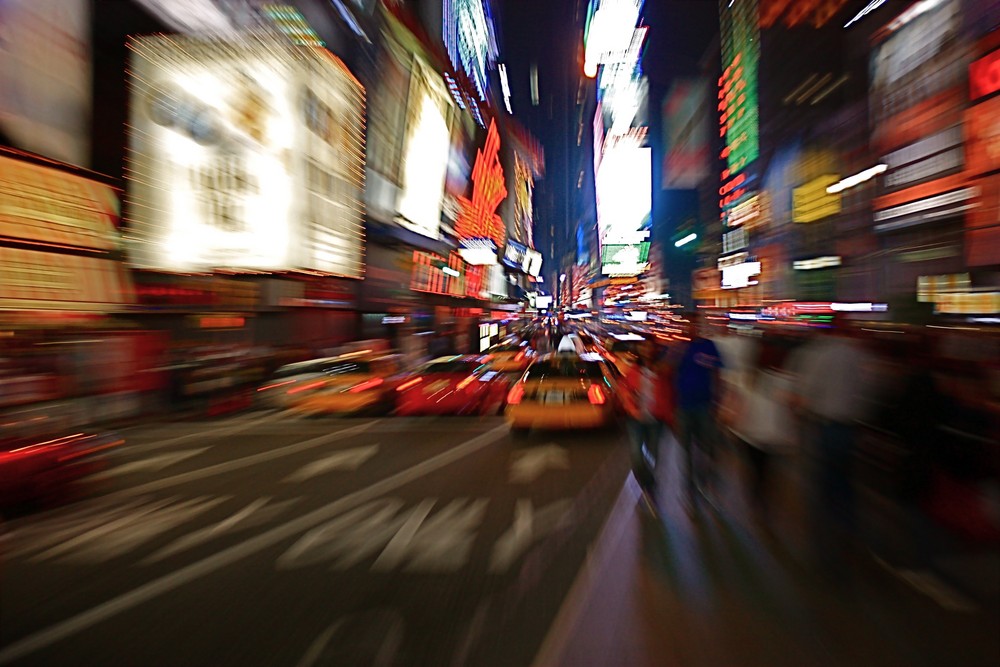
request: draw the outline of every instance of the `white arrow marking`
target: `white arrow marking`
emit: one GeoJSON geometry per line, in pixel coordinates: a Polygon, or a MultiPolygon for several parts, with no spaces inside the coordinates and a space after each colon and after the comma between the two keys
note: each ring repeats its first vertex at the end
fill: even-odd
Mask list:
{"type": "Polygon", "coordinates": [[[516,506],[514,519],[510,527],[495,544],[490,561],[490,573],[503,573],[535,542],[556,528],[560,520],[569,510],[572,502],[568,499],[558,500],[542,508],[535,515],[531,500],[527,499],[519,499],[516,506]]]}
{"type": "Polygon", "coordinates": [[[333,470],[356,470],[364,463],[377,453],[380,444],[375,444],[370,446],[354,448],[338,452],[322,459],[317,460],[306,465],[284,479],[283,482],[300,482],[333,470]]]}
{"type": "Polygon", "coordinates": [[[144,471],[158,471],[168,467],[188,458],[195,456],[207,450],[207,448],[193,449],[159,455],[144,459],[125,463],[115,466],[91,476],[91,480],[101,480],[123,475],[144,471]]]}
{"type": "Polygon", "coordinates": [[[207,542],[223,534],[246,529],[262,525],[279,515],[288,507],[297,502],[298,498],[280,502],[268,507],[270,497],[264,497],[256,500],[230,516],[215,524],[183,536],[141,561],[144,565],[154,563],[177,553],[207,542]]]}
{"type": "Polygon", "coordinates": [[[39,561],[54,559],[82,563],[101,563],[126,554],[141,545],[228,500],[230,496],[215,498],[204,496],[179,503],[169,499],[147,505],[80,534],[35,556],[30,560],[39,561]]]}
{"type": "Polygon", "coordinates": [[[564,469],[569,469],[569,459],[567,451],[553,442],[542,446],[515,452],[510,468],[509,481],[513,483],[530,483],[542,474],[547,468],[564,469]]]}

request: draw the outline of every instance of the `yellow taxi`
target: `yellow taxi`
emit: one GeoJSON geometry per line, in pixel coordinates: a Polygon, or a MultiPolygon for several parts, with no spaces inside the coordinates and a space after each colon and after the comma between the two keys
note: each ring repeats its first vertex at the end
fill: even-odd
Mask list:
{"type": "Polygon", "coordinates": [[[321,373],[311,378],[296,382],[284,389],[286,407],[292,412],[308,414],[350,414],[364,412],[386,412],[393,407],[395,384],[395,379],[402,370],[401,355],[372,356],[364,354],[351,353],[325,360],[321,373]]]}
{"type": "Polygon", "coordinates": [[[534,358],[534,352],[526,342],[522,343],[509,342],[496,345],[488,349],[486,353],[489,357],[488,364],[491,370],[502,373],[523,373],[534,358]]]}
{"type": "Polygon", "coordinates": [[[622,410],[619,391],[620,376],[615,368],[599,355],[592,353],[557,353],[545,356],[533,363],[508,393],[505,415],[515,437],[522,436],[532,428],[549,429],[584,429],[608,426],[616,422],[622,410]]]}

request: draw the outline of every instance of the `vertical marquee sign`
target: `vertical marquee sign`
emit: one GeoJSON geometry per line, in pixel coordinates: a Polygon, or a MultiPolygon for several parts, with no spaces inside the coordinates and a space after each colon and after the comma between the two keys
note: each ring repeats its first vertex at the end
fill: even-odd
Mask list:
{"type": "Polygon", "coordinates": [[[460,241],[460,252],[468,264],[480,265],[497,263],[497,249],[503,245],[506,236],[504,223],[496,210],[507,194],[503,169],[499,158],[500,140],[495,121],[491,121],[484,147],[478,151],[472,174],[473,188],[471,199],[459,197],[460,210],[456,225],[456,233],[460,241]]]}

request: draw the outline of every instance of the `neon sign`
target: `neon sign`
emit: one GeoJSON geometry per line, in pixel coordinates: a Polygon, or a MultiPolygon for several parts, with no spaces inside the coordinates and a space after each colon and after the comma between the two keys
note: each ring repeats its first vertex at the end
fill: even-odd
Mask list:
{"type": "Polygon", "coordinates": [[[757,90],[759,49],[757,14],[757,0],[748,0],[737,5],[723,0],[720,4],[723,62],[726,66],[719,80],[718,109],[720,116],[720,136],[725,138],[726,146],[721,157],[726,159],[729,172],[735,175],[757,158],[759,153],[758,122],[758,94],[757,90]]]}
{"type": "Polygon", "coordinates": [[[505,229],[503,221],[496,211],[499,205],[507,195],[503,169],[499,159],[500,140],[495,121],[491,122],[483,149],[477,151],[477,157],[472,174],[473,187],[472,198],[459,197],[460,210],[456,225],[456,233],[461,241],[484,240],[492,241],[499,248],[505,240],[505,229]]]}
{"type": "Polygon", "coordinates": [[[972,63],[969,68],[970,99],[975,100],[1000,90],[1000,48],[972,63]]]}

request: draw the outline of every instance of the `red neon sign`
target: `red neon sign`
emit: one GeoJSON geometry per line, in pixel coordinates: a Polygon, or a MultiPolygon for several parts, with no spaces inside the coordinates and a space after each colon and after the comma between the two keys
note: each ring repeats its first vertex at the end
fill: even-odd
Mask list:
{"type": "Polygon", "coordinates": [[[998,49],[972,63],[969,70],[970,99],[975,100],[1000,90],[1000,49],[998,49]]]}
{"type": "Polygon", "coordinates": [[[507,194],[502,166],[499,159],[500,138],[496,128],[495,121],[491,121],[486,141],[482,150],[477,151],[477,159],[472,173],[473,191],[471,200],[464,197],[459,198],[460,211],[456,224],[456,234],[461,239],[492,239],[500,248],[506,237],[503,220],[496,213],[497,208],[507,194]]]}

